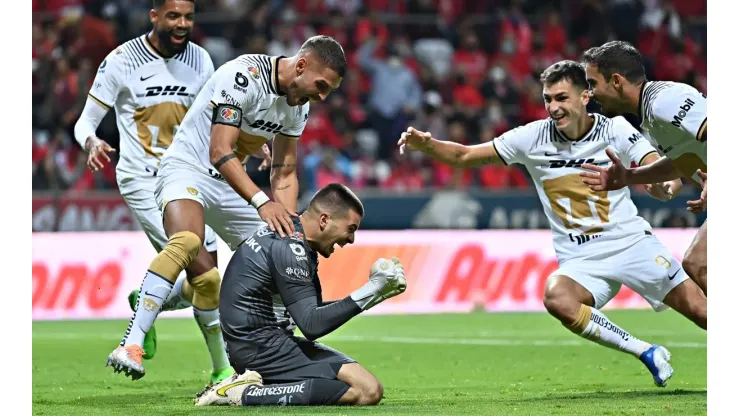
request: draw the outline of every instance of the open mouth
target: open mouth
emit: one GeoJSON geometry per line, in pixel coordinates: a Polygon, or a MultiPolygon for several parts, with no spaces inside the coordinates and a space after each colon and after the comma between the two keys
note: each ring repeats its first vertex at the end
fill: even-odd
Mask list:
{"type": "Polygon", "coordinates": [[[565,121],[566,117],[566,115],[564,114],[555,115],[551,114],[551,118],[556,121],[556,123],[560,124],[561,121],[565,121]]]}
{"type": "Polygon", "coordinates": [[[171,32],[171,38],[174,43],[178,43],[178,44],[182,43],[187,40],[188,34],[187,32],[183,32],[181,33],[177,32],[173,32],[172,34],[171,32]]]}

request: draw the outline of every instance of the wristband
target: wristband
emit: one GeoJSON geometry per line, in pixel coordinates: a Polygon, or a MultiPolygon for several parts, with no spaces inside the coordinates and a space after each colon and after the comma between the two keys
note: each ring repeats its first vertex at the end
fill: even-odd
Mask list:
{"type": "Polygon", "coordinates": [[[250,203],[255,209],[258,209],[270,201],[269,197],[262,191],[260,191],[251,198],[250,203]]]}

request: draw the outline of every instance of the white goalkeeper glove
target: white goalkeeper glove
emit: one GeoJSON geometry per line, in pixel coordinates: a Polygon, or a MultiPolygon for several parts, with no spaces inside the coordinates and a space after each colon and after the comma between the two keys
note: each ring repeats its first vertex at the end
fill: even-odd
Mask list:
{"type": "Polygon", "coordinates": [[[369,281],[360,288],[352,293],[351,297],[363,311],[368,310],[383,301],[392,297],[402,294],[406,288],[406,279],[403,268],[398,258],[394,258],[390,260],[383,258],[378,259],[373,265],[370,272],[369,281]]]}

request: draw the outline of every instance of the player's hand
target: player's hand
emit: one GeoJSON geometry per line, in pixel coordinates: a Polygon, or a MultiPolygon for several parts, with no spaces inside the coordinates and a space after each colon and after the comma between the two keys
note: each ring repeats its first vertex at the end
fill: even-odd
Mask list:
{"type": "Polygon", "coordinates": [[[427,132],[422,132],[412,127],[409,127],[406,132],[402,133],[401,137],[397,143],[400,148],[400,154],[404,154],[406,149],[414,151],[422,150],[427,147],[432,138],[431,133],[427,132]]]}
{"type": "Polygon", "coordinates": [[[260,216],[268,225],[273,232],[277,232],[283,238],[287,235],[292,235],[295,231],[294,225],[291,216],[297,216],[297,214],[289,211],[280,203],[272,202],[268,202],[259,208],[258,212],[260,216]]]}
{"type": "Polygon", "coordinates": [[[407,285],[403,267],[397,258],[391,259],[380,258],[376,260],[371,269],[368,282],[361,288],[353,292],[351,296],[362,310],[367,310],[387,299],[399,295],[405,291],[407,285]]]}
{"type": "Polygon", "coordinates": [[[262,147],[262,155],[263,161],[258,168],[258,172],[259,171],[267,170],[271,165],[271,153],[268,145],[265,143],[262,147]]]}
{"type": "Polygon", "coordinates": [[[701,195],[699,200],[688,201],[687,204],[688,205],[687,210],[693,213],[698,214],[706,212],[707,208],[707,174],[699,169],[697,172],[698,176],[702,179],[702,190],[701,195]]]}
{"type": "Polygon", "coordinates": [[[85,147],[89,152],[87,166],[91,171],[95,172],[104,167],[103,159],[108,162],[112,161],[107,154],[117,151],[104,141],[94,136],[92,136],[87,139],[85,147]]]}
{"type": "Polygon", "coordinates": [[[649,194],[653,197],[662,201],[667,201],[671,199],[676,196],[682,187],[682,183],[680,179],[669,181],[660,183],[652,184],[645,185],[645,188],[649,194]]]}
{"type": "Polygon", "coordinates": [[[619,159],[611,149],[607,149],[606,153],[613,163],[607,168],[598,166],[588,163],[582,165],[582,168],[589,171],[579,173],[583,182],[586,184],[594,191],[615,190],[620,189],[627,185],[627,178],[628,170],[624,167],[619,159]]]}

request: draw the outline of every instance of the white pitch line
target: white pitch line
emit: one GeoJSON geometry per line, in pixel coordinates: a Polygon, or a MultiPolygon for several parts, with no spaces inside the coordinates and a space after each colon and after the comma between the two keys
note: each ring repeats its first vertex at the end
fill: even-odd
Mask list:
{"type": "MultiPolygon", "coordinates": [[[[442,338],[418,337],[370,336],[364,336],[339,335],[326,337],[325,342],[357,342],[397,344],[457,345],[500,346],[552,346],[575,347],[594,345],[584,340],[575,339],[569,340],[507,339],[503,338],[442,338]]],[[[119,339],[121,335],[117,333],[33,333],[33,339],[44,340],[102,340],[119,339]]],[[[706,342],[678,342],[668,341],[661,344],[666,347],[675,348],[707,348],[706,342]]],[[[158,340],[171,341],[197,341],[199,337],[189,335],[163,334],[158,336],[158,340]]]]}

